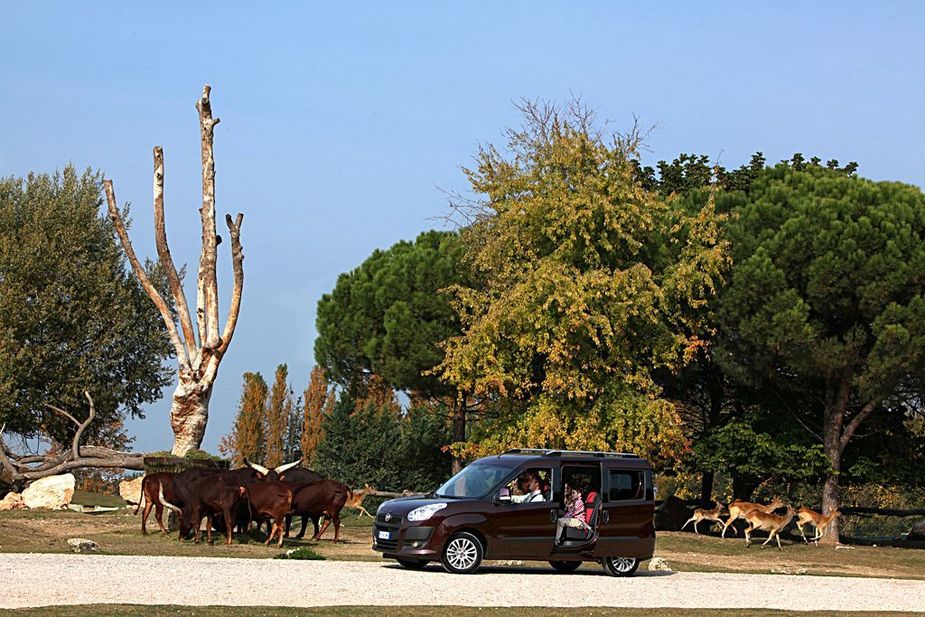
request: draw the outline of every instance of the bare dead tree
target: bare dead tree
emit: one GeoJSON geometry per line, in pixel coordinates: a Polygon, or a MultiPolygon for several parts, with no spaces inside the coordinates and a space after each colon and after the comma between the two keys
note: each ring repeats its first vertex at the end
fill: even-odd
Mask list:
{"type": "Polygon", "coordinates": [[[74,422],[76,431],[72,440],[71,448],[56,454],[20,456],[8,448],[3,440],[4,427],[0,427],[0,466],[12,482],[29,482],[45,477],[60,474],[82,467],[143,469],[143,454],[119,451],[99,446],[81,446],[80,441],[85,430],[93,421],[96,415],[94,402],[89,393],[85,392],[89,407],[88,417],[82,422],[78,420],[70,413],[62,409],[49,405],[50,409],[74,422]]]}
{"type": "Polygon", "coordinates": [[[129,262],[147,294],[161,313],[178,361],[178,384],[173,396],[170,419],[175,438],[172,453],[179,456],[201,445],[207,423],[209,402],[220,363],[231,342],[238,319],[244,278],[242,249],[239,237],[244,214],[238,213],[236,219],[226,214],[226,224],[229,230],[233,270],[233,288],[229,311],[224,326],[220,329],[218,290],[216,274],[217,248],[222,239],[216,234],[215,207],[215,175],[213,151],[213,132],[220,119],[212,117],[209,85],[205,85],[196,106],[199,113],[201,141],[202,193],[201,219],[202,237],[197,283],[196,326],[195,332],[180,276],[173,261],[166,237],[164,210],[164,165],[163,150],[160,146],[154,147],[154,203],[155,237],[159,263],[165,273],[175,312],[153,285],[134,251],[119,210],[111,180],[104,181],[109,213],[129,262]]]}

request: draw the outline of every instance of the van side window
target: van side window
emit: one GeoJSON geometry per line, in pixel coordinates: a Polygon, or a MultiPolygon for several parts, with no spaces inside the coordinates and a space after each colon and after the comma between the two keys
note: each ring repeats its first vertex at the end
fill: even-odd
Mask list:
{"type": "Polygon", "coordinates": [[[644,496],[644,485],[642,472],[638,471],[616,470],[610,470],[609,475],[609,487],[608,497],[610,501],[617,501],[637,499],[642,499],[644,496]]]}

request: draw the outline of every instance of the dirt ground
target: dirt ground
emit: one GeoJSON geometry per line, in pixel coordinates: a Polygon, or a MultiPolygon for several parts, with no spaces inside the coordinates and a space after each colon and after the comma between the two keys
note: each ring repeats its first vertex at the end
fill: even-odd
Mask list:
{"type": "MultiPolygon", "coordinates": [[[[824,546],[806,545],[798,538],[784,542],[783,552],[769,546],[747,548],[742,537],[725,538],[681,532],[660,532],[657,538],[656,555],[666,560],[675,571],[732,572],[831,575],[925,579],[925,550],[878,547],[855,547],[840,549],[824,546]]],[[[132,515],[131,509],[94,515],[68,511],[52,512],[26,511],[0,512],[0,552],[70,552],[67,538],[82,537],[96,541],[107,554],[269,558],[277,557],[283,551],[274,546],[263,546],[264,535],[254,533],[246,537],[235,536],[235,543],[228,547],[218,541],[212,546],[186,541],[178,544],[175,531],[168,536],[161,535],[155,524],[149,525],[149,536],[140,533],[140,517],[132,515]]],[[[283,550],[308,545],[328,560],[377,561],[382,558],[371,549],[370,518],[357,519],[353,514],[344,517],[341,543],[332,543],[333,529],[329,528],[322,540],[315,542],[291,539],[285,541],[283,550]]],[[[598,564],[585,564],[584,568],[599,568],[598,564]]]]}

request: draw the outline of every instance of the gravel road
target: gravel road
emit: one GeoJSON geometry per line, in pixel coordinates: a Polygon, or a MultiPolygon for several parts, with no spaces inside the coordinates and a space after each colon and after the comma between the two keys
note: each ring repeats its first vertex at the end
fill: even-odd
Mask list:
{"type": "Polygon", "coordinates": [[[786,610],[852,610],[925,611],[925,580],[884,579],[721,573],[641,573],[626,579],[612,578],[593,569],[572,574],[559,574],[547,567],[508,568],[488,567],[473,575],[449,575],[434,565],[421,572],[405,570],[391,562],[302,561],[210,558],[43,554],[4,554],[0,560],[0,609],[71,604],[118,603],[140,604],[318,606],[343,605],[583,606],[713,608],[762,608],[786,610]]]}

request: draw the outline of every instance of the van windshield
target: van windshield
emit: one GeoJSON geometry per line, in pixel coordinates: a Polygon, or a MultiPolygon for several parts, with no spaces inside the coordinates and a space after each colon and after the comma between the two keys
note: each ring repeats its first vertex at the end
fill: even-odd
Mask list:
{"type": "Polygon", "coordinates": [[[480,497],[486,494],[510,473],[511,468],[507,466],[480,464],[473,464],[462,470],[451,478],[443,485],[435,491],[436,497],[449,498],[469,498],[480,497]]]}

